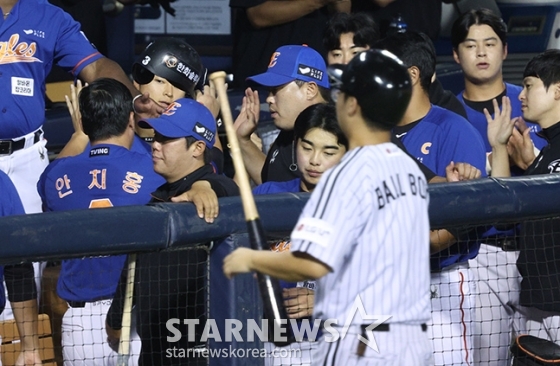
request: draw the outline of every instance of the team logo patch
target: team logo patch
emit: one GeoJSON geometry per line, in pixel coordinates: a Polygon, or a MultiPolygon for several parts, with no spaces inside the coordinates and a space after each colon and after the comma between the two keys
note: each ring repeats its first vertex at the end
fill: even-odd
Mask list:
{"type": "Polygon", "coordinates": [[[426,155],[430,153],[430,151],[429,150],[432,145],[432,143],[431,142],[427,142],[423,144],[421,148],[421,152],[426,155]]]}
{"type": "Polygon", "coordinates": [[[320,81],[323,79],[323,71],[320,70],[306,65],[300,64],[298,66],[297,73],[300,75],[306,76],[320,81]]]}
{"type": "Polygon", "coordinates": [[[169,68],[174,68],[177,66],[178,62],[177,58],[173,56],[168,56],[170,57],[166,57],[165,62],[166,66],[169,68]]]}
{"type": "Polygon", "coordinates": [[[214,139],[215,134],[199,122],[196,122],[196,123],[193,129],[193,132],[200,136],[204,139],[211,143],[214,139]]]}
{"type": "Polygon", "coordinates": [[[328,247],[332,238],[333,234],[332,228],[330,224],[320,219],[309,217],[299,220],[291,234],[291,239],[294,240],[310,241],[319,245],[322,247],[328,247]]]}
{"type": "Polygon", "coordinates": [[[549,173],[560,173],[560,159],[559,159],[550,163],[548,166],[549,173]]]}
{"type": "Polygon", "coordinates": [[[98,148],[94,148],[90,150],[90,157],[106,155],[109,155],[110,151],[110,148],[108,147],[100,147],[98,148]]]}
{"type": "Polygon", "coordinates": [[[279,52],[274,52],[271,57],[268,67],[269,68],[271,68],[275,66],[277,62],[278,58],[279,57],[281,53],[279,52]]]}
{"type": "Polygon", "coordinates": [[[163,115],[170,116],[174,115],[177,110],[177,109],[181,107],[181,104],[177,102],[172,102],[162,114],[163,115]]]}

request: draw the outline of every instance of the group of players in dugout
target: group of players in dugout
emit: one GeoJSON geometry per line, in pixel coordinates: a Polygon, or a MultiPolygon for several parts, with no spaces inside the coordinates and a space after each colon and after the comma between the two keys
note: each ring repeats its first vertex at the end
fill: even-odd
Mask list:
{"type": "MultiPolygon", "coordinates": [[[[254,193],[312,192],[290,238],[258,253],[241,247],[224,259],[224,273],[229,277],[255,270],[281,279],[290,318],[336,319],[341,326],[358,297],[367,314],[390,314],[390,318],[372,329],[370,317],[356,316],[342,339],[331,340],[324,334],[318,341],[304,340],[290,344],[290,357],[274,357],[276,346],[266,343],[268,365],[391,365],[509,365],[509,347],[514,336],[527,333],[559,343],[560,267],[538,265],[546,259],[557,261],[554,246],[556,220],[537,221],[521,229],[522,250],[504,246],[500,239],[514,232],[491,228],[475,241],[464,241],[457,230],[429,230],[427,184],[493,177],[556,173],[560,154],[556,139],[560,109],[560,50],[549,50],[534,57],[525,68],[522,87],[504,83],[500,69],[507,54],[506,26],[500,18],[484,8],[465,13],[454,24],[452,33],[453,55],[465,76],[465,89],[455,97],[441,87],[435,76],[435,50],[428,37],[414,31],[392,34],[380,40],[373,21],[365,14],[338,14],[331,19],[324,38],[328,64],[312,47],[285,45],[275,51],[266,70],[247,79],[269,92],[266,100],[279,134],[265,155],[254,139],[261,103],[256,89],[247,88],[235,126],[245,164],[256,187],[254,193]],[[536,234],[548,233],[550,242],[536,234]]],[[[79,24],[61,10],[42,0],[0,1],[3,15],[0,25],[0,76],[6,80],[0,84],[0,215],[145,204],[149,202],[193,201],[200,217],[211,224],[218,213],[218,197],[238,195],[237,184],[223,174],[224,159],[216,128],[219,108],[214,87],[205,83],[206,70],[195,50],[181,39],[161,38],[150,44],[135,61],[131,82],[118,65],[97,52],[79,30],[79,24]],[[76,130],[57,159],[49,164],[43,130],[45,78],[54,62],[88,84],[73,87],[68,103],[76,130]]],[[[206,364],[205,343],[200,341],[205,319],[204,265],[209,250],[203,246],[194,250],[138,255],[134,293],[135,316],[129,364],[154,365],[206,364]],[[169,344],[167,319],[200,319],[193,338],[169,344]],[[167,357],[166,348],[195,349],[189,360],[167,357]]],[[[65,365],[103,365],[116,363],[125,292],[126,256],[64,260],[56,292],[69,306],[62,323],[62,348],[65,365]]],[[[21,338],[21,352],[17,361],[21,365],[40,364],[37,318],[36,266],[21,264],[2,267],[8,295],[21,338]]],[[[188,334],[187,324],[177,326],[182,334],[188,334]]]]}

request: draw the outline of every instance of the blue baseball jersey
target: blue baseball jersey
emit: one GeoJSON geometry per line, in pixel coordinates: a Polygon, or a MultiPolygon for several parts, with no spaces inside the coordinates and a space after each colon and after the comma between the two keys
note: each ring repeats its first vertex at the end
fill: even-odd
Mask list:
{"type": "MultiPolygon", "coordinates": [[[[468,163],[479,169],[485,175],[486,156],[482,139],[479,134],[469,122],[457,114],[433,105],[427,115],[410,129],[406,130],[407,126],[395,128],[394,132],[401,140],[409,153],[416,158],[439,176],[446,176],[445,170],[450,161],[468,163]],[[400,134],[398,129],[402,130],[400,134]]],[[[441,252],[433,254],[430,258],[431,270],[437,271],[454,264],[464,262],[476,256],[481,245],[477,242],[464,242],[460,242],[441,252]]]]}
{"type": "MultiPolygon", "coordinates": [[[[486,152],[491,152],[492,150],[488,141],[487,132],[487,122],[486,117],[483,112],[478,111],[466,104],[463,95],[463,90],[456,96],[464,106],[468,117],[468,121],[475,127],[482,137],[485,145],[486,152]]],[[[510,98],[512,110],[511,118],[522,117],[521,103],[518,98],[518,97],[522,90],[521,86],[506,83],[506,95],[510,98]]],[[[530,136],[535,146],[540,150],[547,144],[546,140],[537,135],[536,133],[541,130],[540,125],[526,121],[527,125],[530,129],[530,136]]],[[[501,105],[501,100],[499,102],[501,105]]]]}
{"type": "MultiPolygon", "coordinates": [[[[25,212],[22,203],[14,185],[8,176],[2,171],[0,171],[0,217],[15,215],[23,215],[25,212]]],[[[5,295],[5,291],[3,283],[3,279],[4,267],[0,265],[0,314],[4,308],[6,300],[5,295]]]]}
{"type": "MultiPolygon", "coordinates": [[[[80,155],[56,160],[49,165],[39,180],[38,189],[45,211],[57,211],[132,205],[142,205],[148,203],[151,198],[150,194],[166,181],[154,172],[151,157],[131,151],[121,146],[105,144],[99,144],[87,149],[80,155]]],[[[68,301],[93,301],[113,297],[126,256],[122,255],[99,258],[91,258],[63,260],[57,288],[59,296],[68,301]]]]}
{"type": "Polygon", "coordinates": [[[428,114],[410,129],[405,126],[393,129],[395,134],[402,142],[410,154],[439,176],[446,176],[446,167],[451,161],[468,163],[479,169],[484,175],[486,162],[484,144],[481,137],[469,122],[462,117],[445,109],[432,105],[428,114]],[[399,133],[400,130],[407,131],[399,133]]]}
{"type": "Polygon", "coordinates": [[[37,129],[45,122],[45,80],[54,63],[77,76],[83,68],[103,56],[95,49],[80,30],[80,24],[73,20],[71,16],[58,7],[52,5],[46,0],[18,0],[6,18],[0,16],[0,112],[0,139],[21,137],[37,129]]]}

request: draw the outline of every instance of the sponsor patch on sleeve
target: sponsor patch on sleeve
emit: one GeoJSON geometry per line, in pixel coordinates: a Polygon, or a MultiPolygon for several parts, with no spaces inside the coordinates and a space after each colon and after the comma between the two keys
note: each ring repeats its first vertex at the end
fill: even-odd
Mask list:
{"type": "Polygon", "coordinates": [[[300,219],[292,232],[291,237],[292,240],[297,240],[310,241],[319,245],[325,248],[329,246],[333,232],[331,225],[325,221],[315,218],[308,217],[300,219]]]}

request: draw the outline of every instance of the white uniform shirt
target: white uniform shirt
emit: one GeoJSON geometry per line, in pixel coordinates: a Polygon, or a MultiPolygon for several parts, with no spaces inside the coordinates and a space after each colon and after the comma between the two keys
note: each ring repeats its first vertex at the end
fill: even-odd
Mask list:
{"type": "MultiPolygon", "coordinates": [[[[317,319],[337,319],[338,326],[344,325],[358,294],[368,315],[391,316],[385,323],[421,324],[426,322],[430,317],[429,225],[427,183],[417,164],[400,149],[390,142],[378,145],[362,147],[348,151],[339,164],[324,174],[305,207],[291,235],[292,240],[291,251],[305,252],[331,267],[333,271],[318,281],[313,315],[317,319]]],[[[358,313],[350,324],[370,324],[372,320],[363,320],[358,313]]]]}

